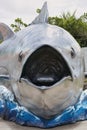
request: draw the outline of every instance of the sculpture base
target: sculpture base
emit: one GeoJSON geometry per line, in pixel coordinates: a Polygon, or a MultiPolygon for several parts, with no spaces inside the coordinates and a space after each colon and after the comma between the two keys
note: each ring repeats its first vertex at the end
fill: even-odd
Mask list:
{"type": "Polygon", "coordinates": [[[8,89],[3,86],[0,86],[0,115],[2,118],[8,120],[13,121],[21,125],[30,126],[34,126],[44,128],[48,128],[57,126],[71,123],[74,123],[78,121],[85,120],[87,119],[87,90],[83,91],[79,99],[78,103],[73,106],[68,107],[61,115],[57,115],[53,118],[49,120],[44,119],[37,116],[30,112],[25,108],[21,106],[19,106],[17,102],[15,102],[14,96],[8,89]]]}

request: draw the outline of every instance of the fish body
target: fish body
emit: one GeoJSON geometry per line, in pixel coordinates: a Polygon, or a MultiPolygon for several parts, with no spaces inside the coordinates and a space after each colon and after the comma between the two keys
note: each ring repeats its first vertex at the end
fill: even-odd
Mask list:
{"type": "MultiPolygon", "coordinates": [[[[38,23],[38,18],[36,19],[31,24],[31,25],[22,30],[15,34],[12,31],[8,26],[4,24],[0,24],[1,31],[5,40],[3,42],[0,46],[0,67],[5,69],[7,74],[9,75],[10,88],[9,88],[14,94],[18,103],[24,106],[30,111],[36,115],[37,115],[46,119],[48,119],[56,115],[60,114],[68,107],[73,105],[77,102],[80,95],[83,89],[84,79],[84,72],[83,57],[81,49],[79,45],[73,37],[66,31],[60,27],[43,22],[40,19],[40,23],[38,23]]],[[[45,11],[42,11],[42,15],[43,13],[45,11]]],[[[8,83],[7,85],[5,84],[8,88],[8,83]]],[[[46,19],[47,21],[47,17],[46,15],[46,19]]],[[[1,76],[3,73],[2,71],[1,76]]]]}

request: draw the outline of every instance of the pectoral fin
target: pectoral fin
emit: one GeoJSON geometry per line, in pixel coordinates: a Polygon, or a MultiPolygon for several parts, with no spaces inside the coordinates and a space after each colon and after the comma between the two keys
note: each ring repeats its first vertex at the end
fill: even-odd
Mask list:
{"type": "Polygon", "coordinates": [[[3,41],[8,39],[14,35],[14,33],[6,24],[2,23],[0,23],[0,34],[2,38],[3,41]]]}

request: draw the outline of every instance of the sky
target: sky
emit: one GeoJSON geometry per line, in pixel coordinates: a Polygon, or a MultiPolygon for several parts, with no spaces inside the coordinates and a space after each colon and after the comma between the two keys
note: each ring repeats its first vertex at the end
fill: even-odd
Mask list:
{"type": "Polygon", "coordinates": [[[47,1],[48,6],[49,16],[59,16],[63,14],[64,11],[64,13],[68,12],[73,13],[75,11],[76,11],[76,15],[77,17],[81,16],[84,12],[87,13],[87,0],[0,0],[0,22],[2,22],[8,25],[12,24],[16,18],[22,18],[23,22],[27,23],[28,24],[32,22],[32,20],[34,20],[37,15],[36,10],[37,8],[41,8],[44,2],[47,1]]]}

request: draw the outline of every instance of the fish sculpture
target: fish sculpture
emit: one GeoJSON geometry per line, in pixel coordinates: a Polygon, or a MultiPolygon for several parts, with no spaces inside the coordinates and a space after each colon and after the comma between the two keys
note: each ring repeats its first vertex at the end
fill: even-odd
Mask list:
{"type": "Polygon", "coordinates": [[[78,101],[81,94],[83,90],[85,73],[85,69],[84,54],[81,48],[77,42],[67,31],[60,27],[53,25],[48,24],[48,14],[47,3],[45,2],[42,8],[40,13],[31,24],[27,27],[16,33],[13,32],[6,24],[2,23],[0,23],[0,34],[1,34],[3,38],[3,42],[0,46],[0,84],[6,85],[5,86],[13,93],[18,104],[25,107],[28,110],[35,115],[45,119],[50,119],[57,115],[61,114],[64,110],[71,106],[75,105],[78,101]]]}

